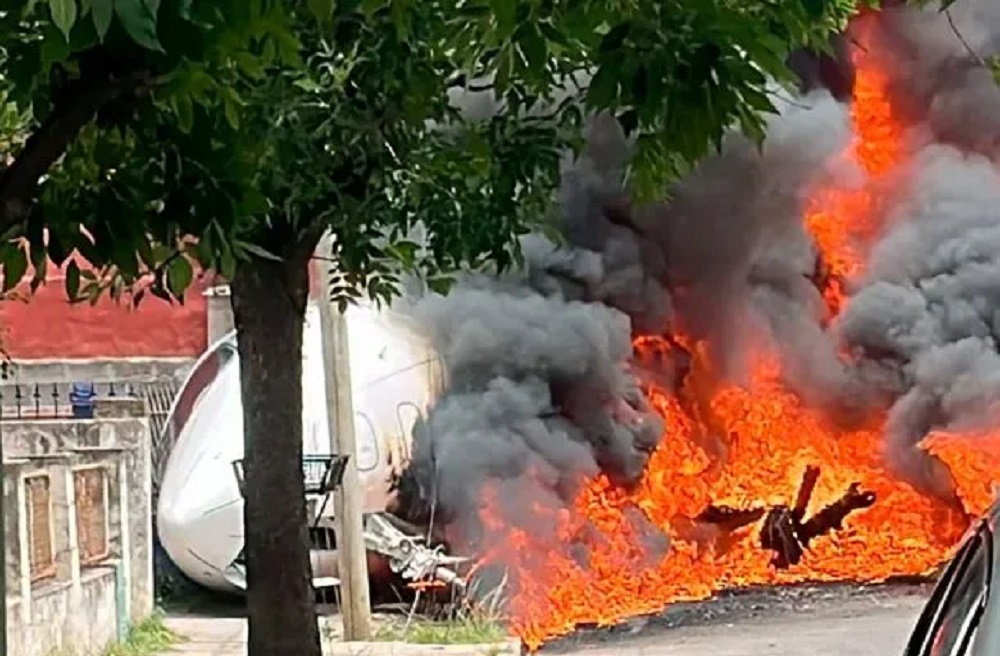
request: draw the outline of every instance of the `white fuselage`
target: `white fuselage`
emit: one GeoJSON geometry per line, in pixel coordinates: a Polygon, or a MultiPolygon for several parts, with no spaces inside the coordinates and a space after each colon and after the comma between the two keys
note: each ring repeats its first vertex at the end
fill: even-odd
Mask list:
{"type": "MultiPolygon", "coordinates": [[[[189,577],[208,588],[229,593],[245,590],[244,568],[235,562],[243,548],[243,504],[233,463],[242,459],[244,450],[243,421],[235,332],[213,345],[194,365],[173,404],[165,427],[176,439],[161,481],[157,512],[157,528],[162,545],[173,562],[189,577]]],[[[389,478],[408,458],[410,434],[415,421],[429,407],[439,386],[440,366],[436,354],[395,314],[362,305],[348,309],[347,320],[357,447],[355,463],[364,492],[364,512],[383,511],[390,498],[389,478]]],[[[322,344],[316,304],[309,304],[303,338],[303,445],[305,454],[331,454],[322,344]]],[[[332,513],[332,504],[325,505],[325,514],[332,513]]]]}

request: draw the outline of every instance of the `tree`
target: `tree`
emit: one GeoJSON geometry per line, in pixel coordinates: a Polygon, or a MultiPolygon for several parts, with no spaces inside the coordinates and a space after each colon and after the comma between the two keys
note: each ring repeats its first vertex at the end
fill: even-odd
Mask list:
{"type": "Polygon", "coordinates": [[[192,2],[188,0],[9,0],[0,4],[7,97],[28,136],[0,177],[0,234],[11,241],[0,246],[7,290],[21,278],[31,259],[37,286],[44,275],[45,255],[66,268],[67,294],[93,300],[103,293],[137,302],[147,293],[180,302],[199,265],[231,279],[239,342],[246,441],[246,545],[251,654],[319,654],[310,587],[301,468],[301,336],[311,256],[323,231],[334,230],[335,246],[329,257],[339,276],[332,294],[342,305],[362,296],[390,299],[406,270],[421,272],[435,289],[445,290],[449,272],[461,267],[508,266],[517,260],[516,236],[541,224],[563,150],[575,144],[584,112],[613,112],[638,143],[631,179],[638,190],[650,195],[713,147],[733,124],[761,138],[761,114],[773,110],[766,88],[767,76],[790,82],[786,56],[798,45],[821,47],[854,9],[854,0],[792,0],[761,2],[722,0],[349,0],[192,2]],[[446,100],[448,90],[481,88],[498,106],[484,121],[465,121],[446,100]],[[428,238],[421,245],[409,238],[419,219],[428,238]],[[82,270],[68,255],[75,251],[97,270],[82,270]]]}

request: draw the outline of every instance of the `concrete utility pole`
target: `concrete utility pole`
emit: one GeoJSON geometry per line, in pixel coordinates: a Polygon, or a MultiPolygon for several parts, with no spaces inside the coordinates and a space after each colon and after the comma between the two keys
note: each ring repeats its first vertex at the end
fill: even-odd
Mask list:
{"type": "MultiPolygon", "coordinates": [[[[363,535],[362,501],[363,497],[357,467],[357,457],[347,325],[346,318],[334,309],[329,297],[332,281],[330,273],[331,265],[326,259],[319,259],[321,285],[319,309],[323,348],[326,395],[330,441],[333,453],[349,457],[341,486],[334,496],[334,521],[339,559],[339,571],[342,597],[343,633],[345,641],[363,641],[369,639],[371,630],[370,595],[368,581],[367,556],[363,535]]],[[[327,234],[320,242],[318,253],[321,258],[329,258],[331,251],[331,238],[327,234]]]]}

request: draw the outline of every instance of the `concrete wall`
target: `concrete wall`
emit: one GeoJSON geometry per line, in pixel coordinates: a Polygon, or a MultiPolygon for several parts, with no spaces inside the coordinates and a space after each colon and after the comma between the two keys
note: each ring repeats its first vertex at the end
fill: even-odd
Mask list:
{"type": "Polygon", "coordinates": [[[116,597],[116,574],[113,568],[94,568],[82,573],[78,591],[69,582],[38,589],[31,600],[31,625],[26,631],[22,618],[24,611],[20,598],[8,604],[8,653],[12,656],[97,656],[105,650],[106,646],[119,640],[119,622],[116,597]]]}
{"type": "Polygon", "coordinates": [[[151,614],[154,602],[150,484],[149,429],[146,419],[129,417],[125,408],[116,406],[106,410],[119,417],[79,421],[69,420],[3,422],[5,530],[8,565],[8,627],[9,653],[19,656],[48,656],[54,652],[85,655],[99,653],[108,644],[117,640],[131,624],[151,614]],[[106,498],[108,557],[89,565],[82,562],[77,526],[74,472],[91,467],[103,467],[107,484],[106,498]],[[49,478],[55,575],[33,582],[30,573],[26,476],[44,472],[49,478]]]}
{"type": "Polygon", "coordinates": [[[219,285],[208,289],[204,294],[207,301],[207,341],[210,346],[224,337],[235,328],[234,316],[232,310],[230,289],[228,285],[219,285]]]}
{"type": "Polygon", "coordinates": [[[33,360],[13,359],[6,385],[57,384],[67,386],[73,382],[83,382],[125,384],[130,383],[140,384],[156,381],[172,381],[180,384],[197,357],[177,357],[145,358],[139,357],[121,358],[57,359],[39,359],[33,360]]]}

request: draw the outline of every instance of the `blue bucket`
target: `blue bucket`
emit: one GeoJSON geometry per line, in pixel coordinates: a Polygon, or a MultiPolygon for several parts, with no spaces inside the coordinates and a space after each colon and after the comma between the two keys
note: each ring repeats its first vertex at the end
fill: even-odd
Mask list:
{"type": "Polygon", "coordinates": [[[92,419],[94,415],[96,391],[93,383],[82,383],[78,382],[72,384],[69,396],[70,403],[72,408],[73,417],[80,419],[92,419]]]}

